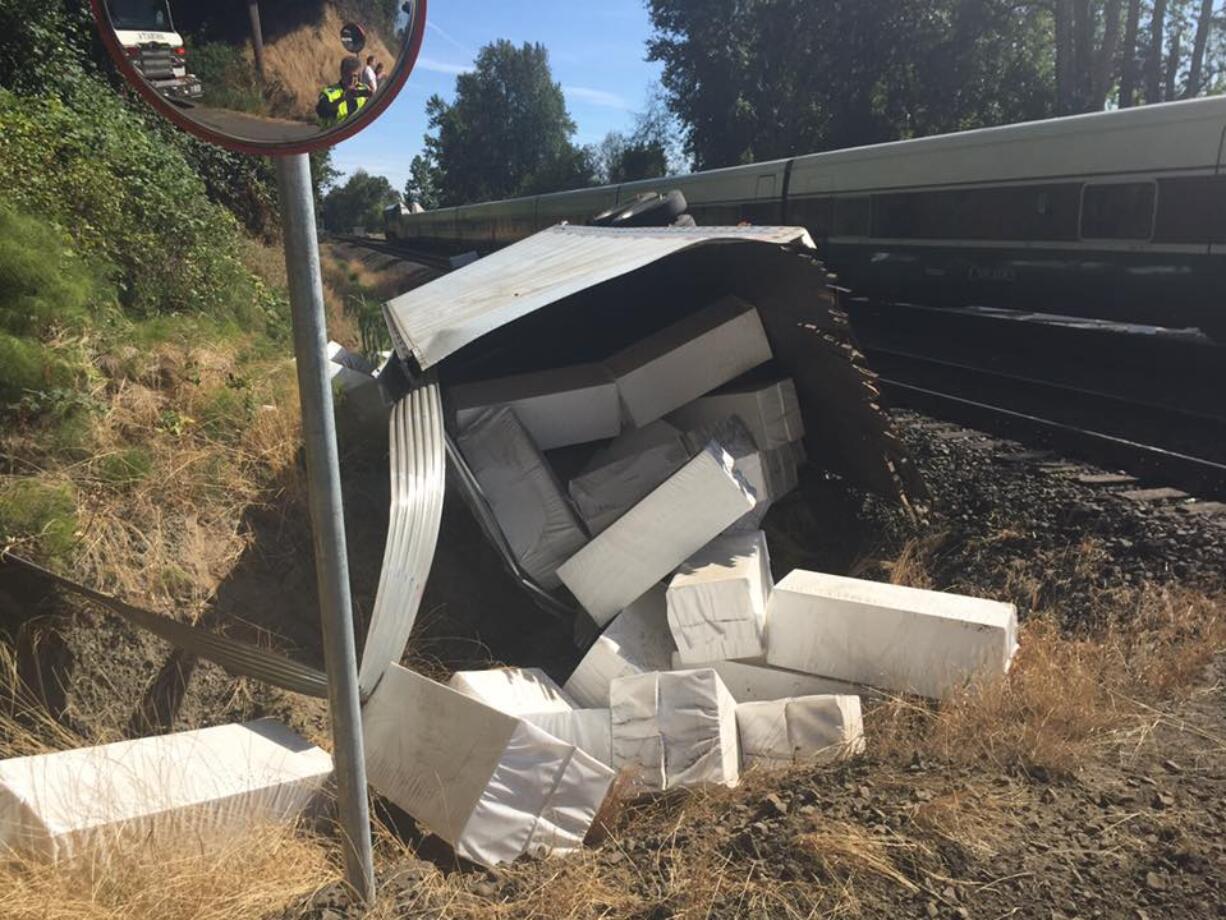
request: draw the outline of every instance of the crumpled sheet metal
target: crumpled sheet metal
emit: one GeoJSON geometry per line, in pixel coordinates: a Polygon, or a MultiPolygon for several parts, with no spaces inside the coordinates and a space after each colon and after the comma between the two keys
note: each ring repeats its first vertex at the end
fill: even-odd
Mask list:
{"type": "Polygon", "coordinates": [[[408,642],[425,587],[437,544],[445,490],[446,457],[442,407],[438,384],[431,375],[414,385],[392,410],[389,425],[389,454],[391,501],[388,531],[381,574],[359,672],[359,686],[363,700],[371,694],[389,665],[400,661],[408,642]]]}

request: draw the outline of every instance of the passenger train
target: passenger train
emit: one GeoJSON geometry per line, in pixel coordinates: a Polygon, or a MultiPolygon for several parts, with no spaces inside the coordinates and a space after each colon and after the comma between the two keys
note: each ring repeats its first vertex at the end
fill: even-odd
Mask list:
{"type": "Polygon", "coordinates": [[[1170,326],[1197,326],[1222,341],[1226,334],[1226,97],[1212,97],[853,148],[692,174],[413,213],[394,208],[385,218],[388,239],[478,250],[495,249],[562,221],[580,224],[643,193],[680,189],[698,225],[797,224],[807,227],[827,264],[853,292],[876,298],[938,306],[985,305],[1170,326]]]}

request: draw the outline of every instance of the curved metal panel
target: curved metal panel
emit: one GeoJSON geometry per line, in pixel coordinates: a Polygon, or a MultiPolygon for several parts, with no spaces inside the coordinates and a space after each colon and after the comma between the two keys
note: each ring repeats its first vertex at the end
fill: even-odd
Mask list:
{"type": "Polygon", "coordinates": [[[380,581],[359,671],[359,685],[363,700],[369,696],[390,664],[400,662],[411,633],[434,556],[440,527],[445,487],[445,444],[441,398],[437,381],[432,375],[415,383],[406,396],[393,407],[389,423],[391,505],[388,530],[380,581]]]}

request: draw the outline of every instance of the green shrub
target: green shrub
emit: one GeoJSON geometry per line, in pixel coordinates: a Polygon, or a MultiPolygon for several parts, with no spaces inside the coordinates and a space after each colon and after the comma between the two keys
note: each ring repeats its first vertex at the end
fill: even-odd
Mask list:
{"type": "Polygon", "coordinates": [[[105,296],[105,285],[100,273],[72,250],[68,236],[49,223],[17,212],[10,205],[0,204],[0,328],[14,334],[42,334],[54,326],[80,329],[99,298],[105,296]]]}
{"type": "Polygon", "coordinates": [[[57,391],[72,390],[85,374],[85,368],[68,358],[63,351],[43,344],[36,340],[16,337],[0,330],[0,407],[14,405],[24,400],[27,414],[38,415],[49,409],[57,391]]]}
{"type": "Polygon", "coordinates": [[[152,456],[146,449],[139,447],[131,447],[100,456],[94,464],[94,472],[98,479],[104,483],[116,487],[124,487],[138,483],[148,477],[152,469],[152,456]]]}
{"type": "Polygon", "coordinates": [[[75,495],[72,486],[65,482],[50,482],[33,478],[14,478],[0,481],[0,541],[33,540],[43,555],[58,559],[65,558],[73,549],[77,524],[75,495]]]}
{"type": "Polygon", "coordinates": [[[85,78],[72,94],[71,107],[54,95],[20,97],[0,88],[0,157],[9,175],[21,177],[7,186],[8,198],[25,212],[40,215],[66,229],[85,252],[114,266],[120,304],[130,318],[179,313],[205,314],[217,319],[230,318],[255,332],[284,316],[280,301],[242,265],[239,242],[241,231],[233,215],[208,199],[204,183],[188,163],[178,143],[99,81],[85,78]]]}

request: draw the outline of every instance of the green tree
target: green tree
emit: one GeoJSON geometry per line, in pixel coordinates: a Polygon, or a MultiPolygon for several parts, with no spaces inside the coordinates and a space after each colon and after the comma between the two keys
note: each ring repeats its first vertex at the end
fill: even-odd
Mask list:
{"type": "Polygon", "coordinates": [[[640,141],[616,131],[610,131],[598,146],[595,153],[598,177],[602,183],[617,183],[657,177],[665,175],[668,167],[666,151],[661,143],[654,141],[640,141]]]}
{"type": "Polygon", "coordinates": [[[424,209],[431,210],[439,207],[440,203],[439,189],[436,184],[435,166],[427,155],[419,154],[414,156],[410,166],[410,174],[405,186],[404,197],[407,202],[415,202],[424,209]]]}
{"type": "Polygon", "coordinates": [[[324,198],[323,220],[325,225],[330,230],[347,232],[356,226],[372,229],[382,225],[382,209],[401,200],[399,194],[385,177],[368,174],[363,170],[357,170],[344,184],[333,187],[324,198]]]}
{"type": "Polygon", "coordinates": [[[457,76],[455,99],[451,104],[434,94],[426,104],[431,132],[424,138],[433,183],[443,206],[490,200],[543,189],[557,189],[590,183],[593,178],[592,156],[570,143],[576,127],[567,111],[561,86],[553,80],[545,47],[527,43],[518,47],[504,39],[481,48],[473,71],[457,76]]]}

